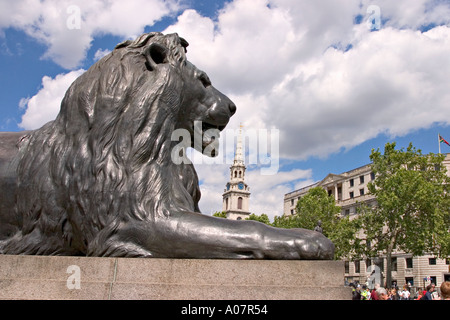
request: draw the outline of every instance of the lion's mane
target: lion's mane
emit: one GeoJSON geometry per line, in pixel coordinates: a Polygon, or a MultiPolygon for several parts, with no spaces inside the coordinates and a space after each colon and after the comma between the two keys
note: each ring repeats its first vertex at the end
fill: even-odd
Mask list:
{"type": "MultiPolygon", "coordinates": [[[[120,226],[132,220],[152,220],[169,218],[172,209],[198,211],[199,192],[197,176],[192,166],[175,165],[170,161],[171,143],[170,135],[176,127],[181,87],[174,79],[173,72],[182,72],[186,60],[185,51],[188,42],[174,34],[148,33],[134,40],[121,43],[108,55],[100,60],[74,82],[65,94],[59,114],[56,119],[26,137],[21,143],[18,171],[17,214],[23,217],[23,228],[4,248],[4,253],[88,255],[120,255],[121,246],[109,247],[106,243],[120,226]],[[151,70],[145,55],[152,44],[160,44],[168,50],[166,57],[169,67],[161,71],[151,70]]],[[[133,251],[128,248],[121,254],[133,255],[133,251]]]]}

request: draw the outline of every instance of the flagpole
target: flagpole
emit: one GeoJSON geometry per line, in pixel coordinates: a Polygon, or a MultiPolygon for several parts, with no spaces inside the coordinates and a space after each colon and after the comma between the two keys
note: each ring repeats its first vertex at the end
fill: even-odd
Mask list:
{"type": "Polygon", "coordinates": [[[441,154],[441,144],[440,139],[440,135],[438,132],[438,140],[439,150],[439,154],[441,154]]]}

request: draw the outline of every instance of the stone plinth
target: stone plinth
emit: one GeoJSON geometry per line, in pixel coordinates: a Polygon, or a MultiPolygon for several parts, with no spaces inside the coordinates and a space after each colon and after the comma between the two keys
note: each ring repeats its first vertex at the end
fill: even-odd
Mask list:
{"type": "Polygon", "coordinates": [[[270,260],[212,260],[168,259],[114,258],[0,255],[0,299],[119,299],[222,300],[267,300],[340,299],[351,300],[351,290],[343,286],[344,266],[342,261],[292,261],[270,260]]]}

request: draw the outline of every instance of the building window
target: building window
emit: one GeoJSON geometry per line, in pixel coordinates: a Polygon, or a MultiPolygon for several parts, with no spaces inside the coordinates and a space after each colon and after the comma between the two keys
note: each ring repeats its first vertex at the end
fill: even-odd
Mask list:
{"type": "Polygon", "coordinates": [[[354,179],[350,179],[349,184],[350,182],[350,187],[353,187],[354,185],[354,179]]]}
{"type": "Polygon", "coordinates": [[[414,278],[412,277],[407,277],[405,278],[405,282],[407,285],[408,283],[410,287],[413,287],[414,285],[414,278]]]}
{"type": "Polygon", "coordinates": [[[373,172],[371,172],[370,175],[371,180],[375,180],[375,173],[373,172]]]}
{"type": "Polygon", "coordinates": [[[236,179],[237,175],[237,171],[234,172],[234,176],[236,179]]]}
{"type": "Polygon", "coordinates": [[[429,265],[436,265],[436,258],[429,258],[429,265]]]}
{"type": "Polygon", "coordinates": [[[295,205],[294,204],[294,199],[291,199],[291,206],[295,205]]]}
{"type": "Polygon", "coordinates": [[[354,198],[354,192],[353,191],[349,193],[349,195],[351,199],[354,198]]]}
{"type": "Polygon", "coordinates": [[[359,190],[360,192],[360,196],[363,196],[364,194],[364,188],[359,190]]]}
{"type": "Polygon", "coordinates": [[[345,261],[344,264],[344,268],[345,268],[344,272],[348,274],[349,272],[349,261],[345,261]]]}
{"type": "Polygon", "coordinates": [[[344,216],[346,216],[350,215],[350,210],[348,209],[347,208],[344,212],[344,216]]]}
{"type": "Polygon", "coordinates": [[[354,262],[355,268],[355,273],[360,273],[360,262],[359,260],[354,262]]]}
{"type": "Polygon", "coordinates": [[[238,200],[238,209],[242,209],[243,198],[241,197],[239,197],[238,200]]]}
{"type": "Polygon", "coordinates": [[[360,178],[360,184],[363,184],[364,182],[364,176],[360,176],[359,180],[360,178]]]}
{"type": "Polygon", "coordinates": [[[293,214],[294,216],[294,210],[292,209],[290,211],[292,216],[293,214]]]}
{"type": "Polygon", "coordinates": [[[228,203],[229,199],[227,197],[225,201],[226,206],[226,210],[228,210],[228,203]]]}
{"type": "Polygon", "coordinates": [[[392,271],[397,271],[397,257],[393,257],[392,259],[391,257],[391,265],[392,271]]]}
{"type": "Polygon", "coordinates": [[[406,260],[406,268],[410,269],[413,268],[413,258],[408,258],[404,259],[406,260]]]}

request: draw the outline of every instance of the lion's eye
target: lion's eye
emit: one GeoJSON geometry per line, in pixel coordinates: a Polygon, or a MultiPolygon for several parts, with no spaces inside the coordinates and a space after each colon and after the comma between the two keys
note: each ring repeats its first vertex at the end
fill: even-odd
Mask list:
{"type": "Polygon", "coordinates": [[[208,76],[204,73],[201,73],[198,78],[199,78],[199,79],[204,87],[206,88],[212,85],[210,80],[208,76]]]}

